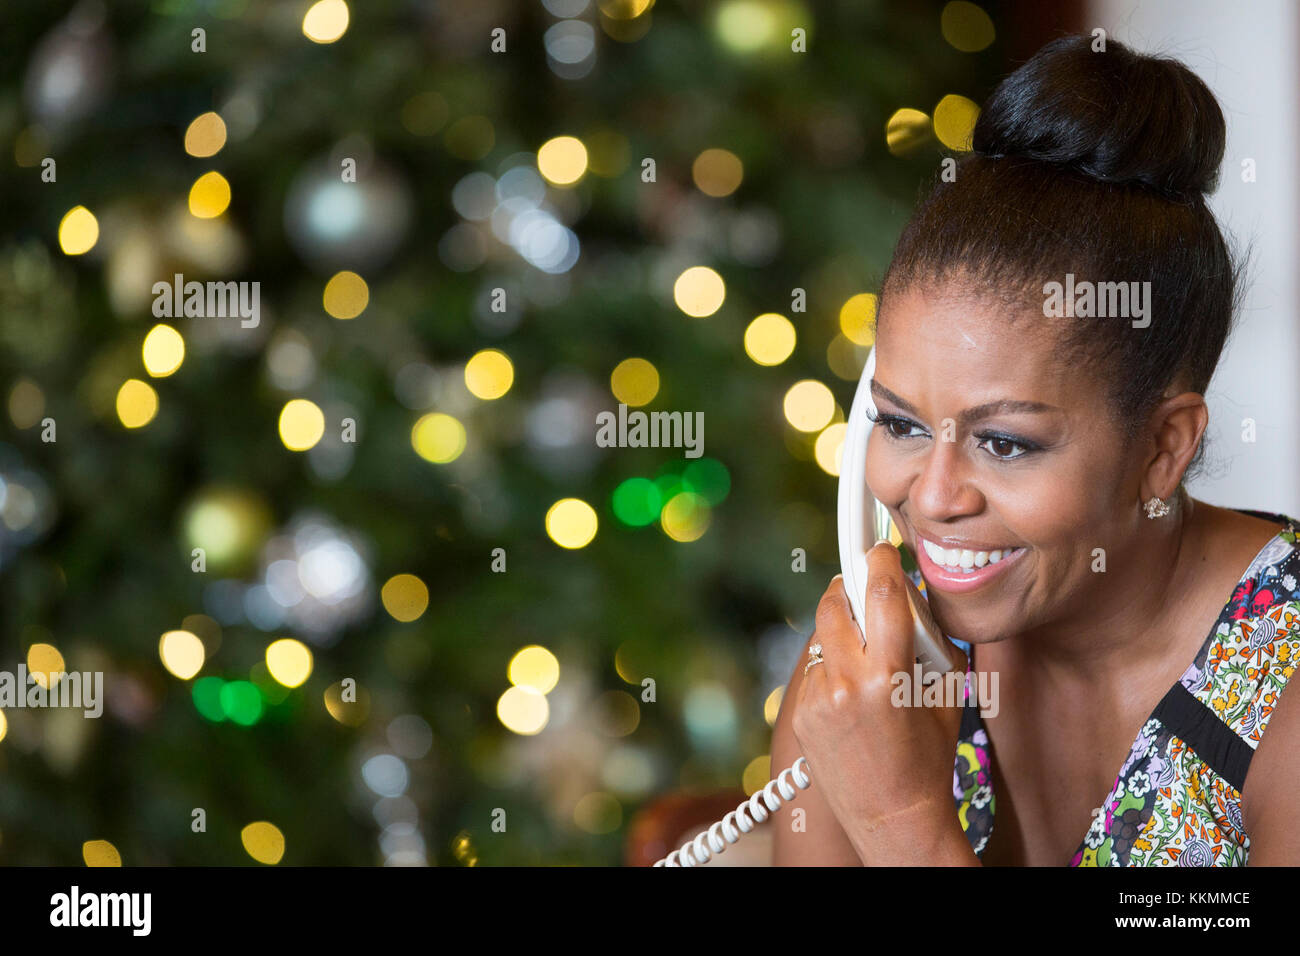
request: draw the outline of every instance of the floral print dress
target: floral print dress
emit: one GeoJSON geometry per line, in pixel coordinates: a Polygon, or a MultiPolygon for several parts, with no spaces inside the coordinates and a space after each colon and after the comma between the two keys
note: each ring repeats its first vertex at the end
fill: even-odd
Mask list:
{"type": "MultiPolygon", "coordinates": [[[[1162,699],[1140,731],[1094,821],[1068,865],[1075,866],[1239,866],[1246,864],[1251,844],[1242,822],[1241,792],[1252,757],[1283,690],[1300,660],[1300,550],[1295,519],[1283,515],[1240,509],[1245,513],[1285,525],[1251,562],[1190,666],[1162,699]]],[[[996,803],[991,770],[992,749],[976,704],[968,700],[963,712],[954,766],[953,793],[959,820],[975,853],[981,856],[992,833],[996,803]]],[[[919,573],[912,578],[923,589],[919,573]]]]}

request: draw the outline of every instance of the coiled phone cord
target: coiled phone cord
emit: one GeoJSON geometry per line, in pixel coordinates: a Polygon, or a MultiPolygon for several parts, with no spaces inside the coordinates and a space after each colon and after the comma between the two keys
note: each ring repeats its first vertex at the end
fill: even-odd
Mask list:
{"type": "Polygon", "coordinates": [[[800,789],[806,790],[812,783],[805,770],[808,762],[801,755],[792,766],[783,771],[716,823],[652,866],[659,867],[695,866],[708,862],[712,855],[724,853],[728,844],[735,844],[742,834],[752,831],[758,823],[762,823],[786,801],[793,799],[797,793],[786,778],[791,778],[800,789]],[[719,830],[726,841],[719,837],[719,830]],[[780,790],[780,798],[774,791],[780,790]]]}

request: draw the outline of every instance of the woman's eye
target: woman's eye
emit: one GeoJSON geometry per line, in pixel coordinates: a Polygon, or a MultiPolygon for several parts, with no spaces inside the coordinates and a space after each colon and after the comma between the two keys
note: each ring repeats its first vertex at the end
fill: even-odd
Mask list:
{"type": "Polygon", "coordinates": [[[1001,460],[1011,460],[1023,456],[1028,449],[1025,445],[1004,437],[990,436],[981,441],[980,447],[988,446],[989,453],[1001,460]]]}
{"type": "Polygon", "coordinates": [[[883,422],[888,433],[895,438],[906,438],[917,437],[913,430],[924,434],[920,428],[913,423],[903,419],[895,418],[885,418],[883,422]]]}

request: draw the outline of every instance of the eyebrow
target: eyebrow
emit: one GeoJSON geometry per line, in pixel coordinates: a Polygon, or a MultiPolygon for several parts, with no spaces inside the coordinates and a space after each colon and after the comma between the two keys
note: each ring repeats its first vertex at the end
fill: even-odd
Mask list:
{"type": "MultiPolygon", "coordinates": [[[[959,423],[967,425],[999,413],[1043,413],[1063,410],[1058,407],[1045,403],[1032,401],[1004,399],[982,404],[962,411],[958,416],[959,423]]],[[[921,417],[919,410],[910,403],[873,379],[870,384],[872,393],[888,400],[910,414],[921,417]]]]}

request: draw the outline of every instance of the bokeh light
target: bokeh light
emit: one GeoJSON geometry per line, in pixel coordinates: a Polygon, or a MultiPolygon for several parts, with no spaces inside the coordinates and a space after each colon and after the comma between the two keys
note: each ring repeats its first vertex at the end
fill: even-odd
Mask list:
{"type": "Polygon", "coordinates": [[[8,411],[11,419],[17,428],[24,429],[32,427],[39,423],[44,414],[46,403],[44,392],[32,379],[20,378],[14,384],[10,392],[8,402],[8,411]]]}
{"type": "Polygon", "coordinates": [[[788,319],[776,313],[765,313],[755,318],[746,329],[744,336],[744,347],[748,356],[759,365],[774,366],[781,364],[792,355],[796,342],[796,331],[794,326],[788,319]]]}
{"type": "Polygon", "coordinates": [[[226,681],[220,689],[219,699],[221,708],[227,719],[242,726],[252,726],[261,719],[264,707],[263,697],[259,688],[249,680],[226,681]]]}
{"type": "Polygon", "coordinates": [[[765,722],[770,726],[774,726],[779,714],[781,703],[783,699],[786,686],[782,685],[774,689],[765,700],[763,709],[765,722]]]}
{"type": "Polygon", "coordinates": [[[572,136],[559,136],[549,140],[540,147],[537,154],[538,171],[552,184],[560,186],[569,186],[580,180],[587,170],[588,162],[587,150],[582,141],[572,136]]]}
{"type": "Polygon", "coordinates": [[[122,867],[121,855],[115,846],[108,840],[97,840],[84,841],[82,848],[82,856],[87,867],[122,867]]]}
{"type": "Polygon", "coordinates": [[[980,112],[978,104],[964,96],[950,94],[943,97],[933,111],[933,127],[936,138],[947,147],[956,151],[970,151],[973,131],[980,112]]]}
{"type": "Polygon", "coordinates": [[[455,417],[442,413],[433,412],[423,415],[413,426],[411,439],[414,450],[425,460],[437,464],[443,464],[453,461],[464,451],[466,444],[466,433],[463,425],[455,417]]]}
{"type": "Polygon", "coordinates": [[[683,271],[678,277],[674,285],[674,301],[680,310],[691,317],[706,317],[715,313],[722,305],[725,298],[725,283],[717,272],[706,266],[694,266],[683,271]]]}
{"type": "Polygon", "coordinates": [[[510,390],[514,377],[514,370],[510,359],[501,351],[494,349],[485,349],[477,353],[466,363],[464,374],[466,386],[471,393],[480,399],[492,400],[502,397],[510,390]]]}
{"type": "Polygon", "coordinates": [[[305,399],[292,399],[284,405],[279,418],[278,429],[280,438],[286,449],[299,452],[306,451],[314,447],[324,435],[325,419],[322,410],[315,403],[305,399]]]}
{"type": "Polygon", "coordinates": [[[319,44],[327,44],[335,42],[343,36],[349,25],[350,14],[345,0],[319,0],[305,12],[302,23],[302,32],[310,40],[319,44]]]}
{"type": "Polygon", "coordinates": [[[154,377],[166,377],[172,375],[182,364],[185,354],[185,345],[183,337],[174,327],[164,324],[158,324],[146,335],[142,347],[142,359],[147,372],[154,377]]]}
{"type": "Polygon", "coordinates": [[[520,735],[534,735],[544,729],[549,718],[549,705],[545,695],[530,687],[515,685],[507,689],[498,700],[496,712],[499,720],[509,730],[520,735]]]}
{"type": "Polygon", "coordinates": [[[228,209],[231,199],[231,189],[227,180],[219,172],[211,171],[199,177],[192,186],[189,195],[189,210],[195,217],[206,219],[218,217],[228,209]]]}
{"type": "Polygon", "coordinates": [[[807,379],[794,384],[786,393],[783,404],[785,417],[792,426],[803,432],[812,432],[822,430],[834,417],[836,402],[829,388],[819,381],[807,379]]]}
{"type": "Polygon", "coordinates": [[[557,544],[567,549],[579,549],[590,543],[597,533],[598,521],[596,512],[588,503],[576,498],[565,498],[554,503],[547,512],[545,519],[545,525],[548,536],[557,544]]]}
{"type": "Polygon", "coordinates": [[[986,48],[992,44],[996,35],[993,21],[981,7],[965,0],[954,0],[945,5],[941,13],[940,22],[941,32],[945,40],[956,49],[963,52],[977,52],[986,48]]]}
{"type": "Polygon", "coordinates": [[[123,383],[116,395],[115,408],[119,419],[124,426],[131,429],[143,427],[153,420],[159,408],[157,392],[146,382],[132,378],[123,383]]]}
{"type": "Polygon", "coordinates": [[[751,795],[766,785],[771,778],[771,758],[769,754],[756,757],[747,764],[742,774],[742,788],[746,795],[751,795]]]}
{"type": "Polygon", "coordinates": [[[618,690],[611,690],[603,693],[594,701],[595,723],[600,732],[611,737],[623,737],[632,734],[640,724],[640,707],[636,699],[626,691],[618,690]]]}
{"type": "Polygon", "coordinates": [[[244,488],[218,486],[201,489],[185,509],[181,520],[187,549],[202,548],[205,553],[208,571],[233,571],[250,558],[268,530],[271,520],[270,508],[260,496],[244,488]]]}
{"type": "Polygon", "coordinates": [[[842,467],[841,458],[847,427],[846,423],[838,422],[828,426],[819,434],[814,446],[814,456],[817,463],[826,473],[835,476],[839,475],[842,467]]]}
{"type": "Polygon", "coordinates": [[[323,695],[324,705],[327,711],[334,720],[346,726],[358,727],[364,724],[369,715],[370,707],[370,695],[368,690],[361,686],[356,686],[349,695],[341,680],[327,688],[323,695]],[[349,700],[345,697],[350,695],[355,699],[349,700]]]}
{"type": "Polygon", "coordinates": [[[366,309],[369,299],[369,289],[364,279],[355,272],[345,270],[337,273],[326,284],[323,295],[323,306],[325,311],[334,318],[347,320],[357,317],[366,309]]]}
{"type": "Polygon", "coordinates": [[[290,688],[300,687],[309,678],[313,668],[313,657],[310,650],[302,642],[289,638],[283,638],[273,642],[266,648],[265,659],[267,669],[273,679],[284,686],[290,688]]]}
{"type": "Polygon", "coordinates": [[[847,299],[841,307],[839,316],[841,333],[854,344],[862,346],[870,346],[874,343],[876,324],[878,300],[874,293],[858,293],[847,299]]]}
{"type": "Polygon", "coordinates": [[[47,643],[40,642],[30,645],[27,656],[27,669],[30,677],[35,683],[48,690],[59,681],[66,670],[66,664],[63,656],[57,648],[47,643]]]}
{"type": "Polygon", "coordinates": [[[196,709],[203,718],[217,724],[226,720],[226,714],[221,702],[221,693],[226,683],[221,677],[209,676],[196,680],[191,687],[191,696],[196,709]]]}
{"type": "Polygon", "coordinates": [[[731,486],[730,473],[724,464],[718,460],[706,457],[693,460],[681,470],[681,486],[683,490],[689,490],[703,497],[710,506],[717,506],[728,496],[731,486]]]}
{"type": "Polygon", "coordinates": [[[624,481],[617,486],[611,497],[611,507],[618,520],[632,527],[643,527],[652,523],[660,517],[663,501],[656,484],[647,478],[634,477],[624,481]]]}
{"type": "Polygon", "coordinates": [[[191,157],[205,158],[214,155],[224,147],[227,137],[227,127],[220,115],[215,112],[207,112],[198,116],[191,122],[184,135],[184,149],[191,157]]]}
{"type": "Polygon", "coordinates": [[[743,179],[743,165],[738,156],[728,150],[719,148],[711,148],[699,153],[692,166],[692,177],[697,187],[707,195],[720,198],[730,195],[738,189],[743,179]]]}
{"type": "Polygon", "coordinates": [[[931,122],[929,116],[923,112],[912,108],[901,108],[891,115],[886,125],[886,141],[888,150],[895,156],[905,156],[927,141],[931,134],[931,122]]]}
{"type": "Polygon", "coordinates": [[[406,572],[392,576],[386,581],[381,590],[381,601],[386,611],[397,621],[406,623],[414,621],[423,615],[428,606],[429,596],[428,588],[418,576],[406,572]]]}
{"type": "Polygon", "coordinates": [[[165,633],[161,636],[159,644],[159,655],[165,669],[174,676],[182,680],[189,680],[196,676],[202,668],[206,657],[206,653],[202,640],[195,634],[185,630],[173,630],[165,633]]]}
{"type": "Polygon", "coordinates": [[[263,864],[272,865],[279,863],[285,853],[286,842],[282,831],[271,822],[259,821],[248,824],[241,830],[241,842],[246,852],[255,860],[263,864]]]}
{"type": "Polygon", "coordinates": [[[60,247],[65,254],[72,256],[84,254],[94,247],[99,237],[99,226],[96,217],[85,207],[79,205],[68,211],[61,220],[58,231],[58,239],[60,247]]]}
{"type": "Polygon", "coordinates": [[[546,695],[558,684],[560,670],[558,660],[552,652],[539,645],[531,645],[521,649],[512,657],[507,669],[507,676],[512,684],[529,688],[546,695]]]}
{"type": "Polygon", "coordinates": [[[682,492],[673,496],[664,507],[660,517],[663,530],[674,541],[685,543],[697,540],[706,532],[711,520],[711,508],[705,498],[692,492],[682,492]]]}
{"type": "Polygon", "coordinates": [[[652,363],[642,358],[633,357],[624,360],[617,365],[611,374],[610,383],[611,391],[619,402],[630,407],[646,405],[657,395],[660,385],[659,373],[652,363]]]}
{"type": "Polygon", "coordinates": [[[837,377],[847,381],[858,381],[865,366],[866,356],[866,348],[853,342],[840,332],[832,340],[827,346],[826,357],[828,366],[837,377]]]}

